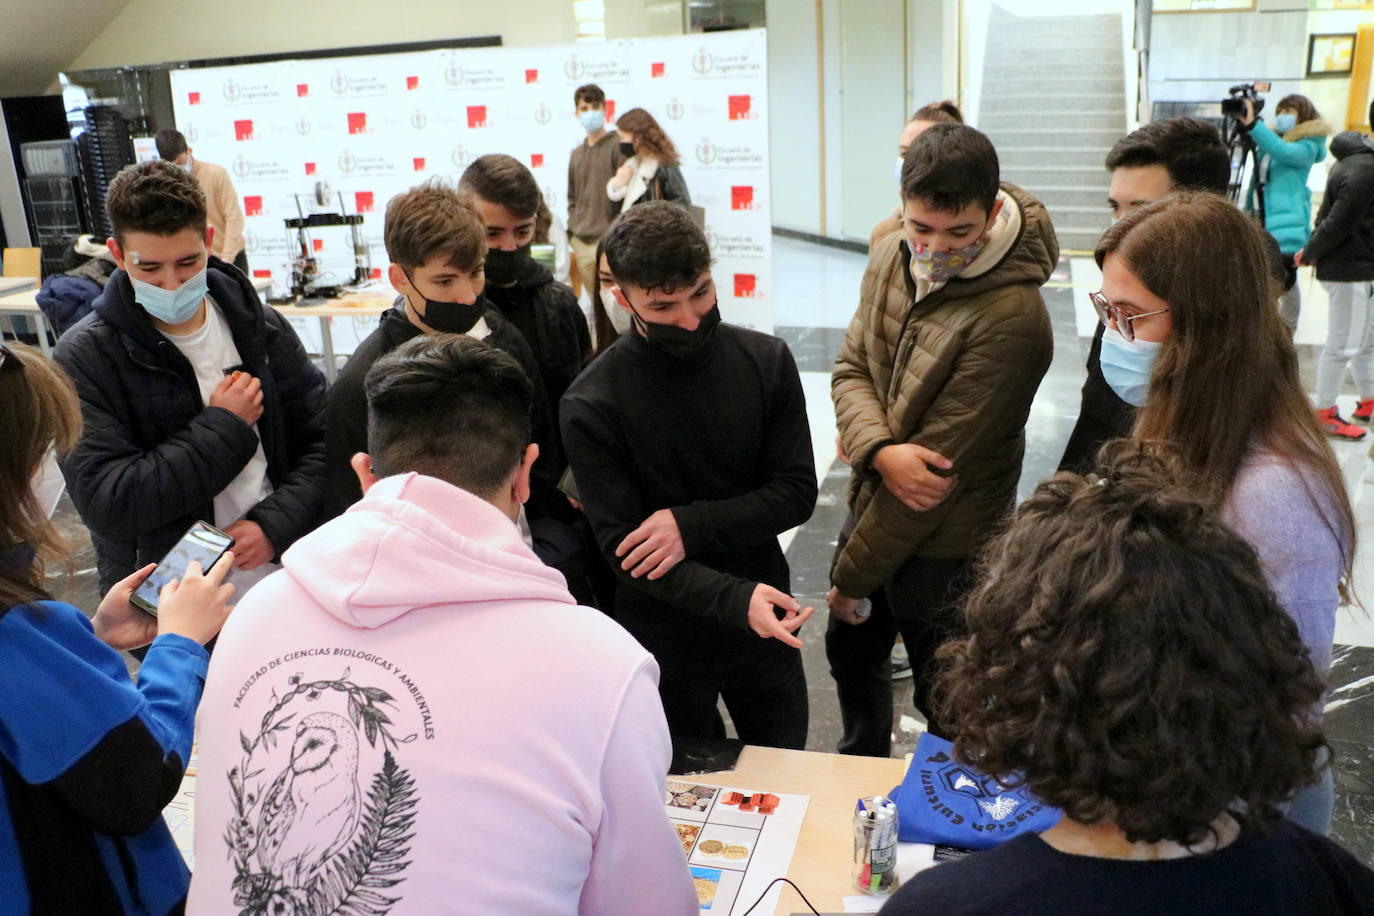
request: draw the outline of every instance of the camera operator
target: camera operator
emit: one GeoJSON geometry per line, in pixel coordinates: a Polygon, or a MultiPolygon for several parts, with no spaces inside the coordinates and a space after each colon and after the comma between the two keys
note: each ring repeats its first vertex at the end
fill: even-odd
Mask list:
{"type": "MultiPolygon", "coordinates": [[[[1308,97],[1292,93],[1278,101],[1273,129],[1259,119],[1255,104],[1248,98],[1244,99],[1244,115],[1238,119],[1240,127],[1248,132],[1262,158],[1246,197],[1245,210],[1254,210],[1255,189],[1262,185],[1264,189],[1264,226],[1279,245],[1290,275],[1297,271],[1293,256],[1306,245],[1311,233],[1311,193],[1306,185],[1312,167],[1326,157],[1325,138],[1333,132],[1308,97]]],[[[1295,331],[1301,306],[1300,291],[1292,275],[1290,284],[1279,300],[1279,312],[1291,334],[1295,331]]]]}

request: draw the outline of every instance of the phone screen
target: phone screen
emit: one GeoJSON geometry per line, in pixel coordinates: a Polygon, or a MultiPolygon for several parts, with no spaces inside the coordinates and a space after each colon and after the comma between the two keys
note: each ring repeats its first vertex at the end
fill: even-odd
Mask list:
{"type": "Polygon", "coordinates": [[[136,605],[151,613],[156,613],[159,594],[165,585],[181,578],[190,562],[198,560],[203,570],[208,570],[234,542],[232,537],[203,522],[197,522],[162,560],[148,578],[134,591],[133,598],[136,605]]]}

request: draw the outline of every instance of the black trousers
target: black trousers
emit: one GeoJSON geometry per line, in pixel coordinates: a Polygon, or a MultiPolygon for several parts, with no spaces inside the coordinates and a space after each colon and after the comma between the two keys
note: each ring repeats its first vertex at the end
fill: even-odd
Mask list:
{"type": "Polygon", "coordinates": [[[837,748],[841,754],[889,757],[894,709],[890,656],[897,632],[902,634],[911,663],[915,707],[927,720],[929,731],[942,737],[949,737],[932,710],[931,693],[937,669],[934,653],[944,641],[962,632],[959,607],[972,582],[969,560],[912,558],[902,565],[881,590],[870,596],[873,607],[870,617],[860,625],[847,624],[831,616],[826,635],[826,653],[841,708],[843,732],[837,748]]]}
{"type": "Polygon", "coordinates": [[[656,659],[660,668],[659,689],[670,732],[676,738],[715,739],[727,737],[716,702],[722,697],[740,738],[748,744],[804,750],[808,726],[808,695],[800,651],[771,638],[761,638],[748,629],[725,624],[711,618],[694,617],[671,607],[627,607],[622,599],[616,617],[656,659]]]}

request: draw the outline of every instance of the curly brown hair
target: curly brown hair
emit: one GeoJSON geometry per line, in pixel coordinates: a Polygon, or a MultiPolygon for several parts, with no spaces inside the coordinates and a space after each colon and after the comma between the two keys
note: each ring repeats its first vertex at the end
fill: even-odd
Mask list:
{"type": "Polygon", "coordinates": [[[676,165],[680,163],[680,157],[674,145],[651,114],[642,108],[633,108],[623,113],[616,119],[615,128],[631,135],[637,152],[646,151],[662,165],[676,165]]]}
{"type": "Polygon", "coordinates": [[[1101,477],[1060,473],[1039,486],[983,557],[980,583],[965,604],[968,637],[947,643],[938,653],[947,665],[936,686],[942,720],[955,724],[955,755],[1009,785],[1021,784],[1080,823],[1114,822],[1130,841],[1200,843],[1217,817],[1229,811],[1243,827],[1262,829],[1280,816],[1275,806],[1316,778],[1318,750],[1327,745],[1313,710],[1323,691],[1293,620],[1275,600],[1253,547],[1226,528],[1205,505],[1172,485],[1175,470],[1169,462],[1123,441],[1107,447],[1101,477]]]}
{"type": "Polygon", "coordinates": [[[440,179],[433,178],[392,198],[387,205],[384,224],[384,241],[388,256],[392,262],[409,269],[420,268],[437,256],[447,256],[446,263],[463,271],[474,271],[486,257],[485,224],[468,196],[440,179]]]}
{"type": "Polygon", "coordinates": [[[125,232],[136,231],[168,236],[189,228],[204,232],[207,225],[206,198],[199,182],[181,167],[163,160],[150,160],[125,167],[114,178],[107,191],[106,204],[117,242],[123,247],[125,232]]]}

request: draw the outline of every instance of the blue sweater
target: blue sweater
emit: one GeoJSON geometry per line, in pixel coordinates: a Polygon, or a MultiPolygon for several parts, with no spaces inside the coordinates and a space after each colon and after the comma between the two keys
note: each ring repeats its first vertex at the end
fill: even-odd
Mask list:
{"type": "Polygon", "coordinates": [[[96,638],[89,620],[75,607],[51,600],[15,607],[0,617],[0,796],[0,913],[73,911],[74,900],[104,899],[127,913],[165,914],[186,897],[190,875],[159,813],[175,791],[191,752],[195,711],[202,691],[209,655],[202,646],[182,636],[162,635],[153,642],[134,685],[119,653],[96,638]]]}

